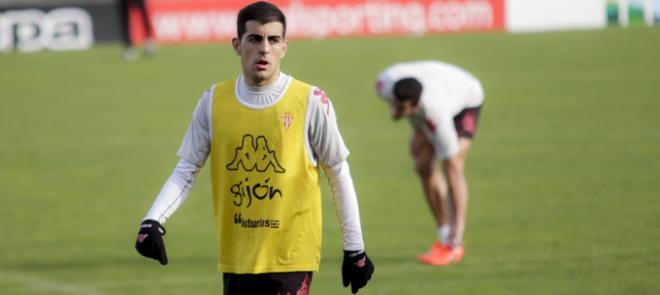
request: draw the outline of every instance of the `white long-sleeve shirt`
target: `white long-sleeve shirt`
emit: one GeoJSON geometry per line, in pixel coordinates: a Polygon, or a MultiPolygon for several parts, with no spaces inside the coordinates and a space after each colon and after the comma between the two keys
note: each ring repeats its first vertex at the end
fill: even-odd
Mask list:
{"type": "Polygon", "coordinates": [[[484,100],[484,94],[480,81],[467,71],[454,65],[438,61],[416,61],[395,64],[382,71],[378,76],[377,85],[377,94],[389,103],[393,98],[393,86],[399,80],[405,78],[416,78],[422,85],[422,93],[420,99],[421,110],[409,118],[410,123],[424,132],[433,144],[438,158],[445,159],[459,152],[459,139],[454,124],[453,118],[466,108],[481,106],[484,100]]]}
{"type": "MultiPolygon", "coordinates": [[[[345,250],[363,250],[364,246],[361,229],[357,199],[348,164],[346,160],[349,154],[338,128],[334,111],[329,100],[313,99],[310,92],[305,118],[305,141],[311,162],[322,166],[328,179],[343,235],[343,245],[345,250]]],[[[180,158],[173,172],[164,185],[144,219],[152,219],[164,224],[186,199],[199,171],[209,156],[213,130],[211,116],[213,87],[202,95],[193,113],[193,117],[182,143],[177,153],[180,158]]],[[[236,81],[236,95],[240,103],[247,107],[257,109],[267,107],[277,102],[285,92],[292,78],[281,72],[278,79],[273,85],[262,87],[249,87],[240,75],[236,81]]]]}

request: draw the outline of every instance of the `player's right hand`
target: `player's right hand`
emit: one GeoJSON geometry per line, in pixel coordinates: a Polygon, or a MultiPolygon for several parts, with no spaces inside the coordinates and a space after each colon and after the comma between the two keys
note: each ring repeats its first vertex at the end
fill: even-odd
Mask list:
{"type": "Polygon", "coordinates": [[[342,265],[342,279],[344,287],[351,285],[351,290],[353,294],[356,294],[360,288],[364,287],[371,278],[375,268],[365,251],[348,251],[344,250],[344,259],[342,265]]]}
{"type": "Polygon", "coordinates": [[[168,261],[162,236],[166,233],[165,229],[158,221],[152,220],[146,220],[141,223],[135,246],[136,250],[142,255],[159,261],[161,265],[167,265],[168,261]]]}

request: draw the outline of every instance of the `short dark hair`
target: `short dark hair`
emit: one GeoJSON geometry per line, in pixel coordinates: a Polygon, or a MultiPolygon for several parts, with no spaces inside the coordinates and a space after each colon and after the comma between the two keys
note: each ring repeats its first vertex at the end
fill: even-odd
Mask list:
{"type": "Polygon", "coordinates": [[[414,104],[418,103],[423,89],[422,85],[417,79],[410,77],[398,80],[394,85],[393,89],[393,93],[396,99],[402,101],[410,101],[414,104]]]}
{"type": "Polygon", "coordinates": [[[262,1],[258,1],[249,5],[240,10],[237,20],[237,30],[238,38],[241,39],[246,30],[246,23],[252,20],[257,21],[262,24],[266,24],[272,22],[280,22],[283,26],[283,38],[286,34],[286,18],[282,11],[278,7],[271,3],[262,1]]]}

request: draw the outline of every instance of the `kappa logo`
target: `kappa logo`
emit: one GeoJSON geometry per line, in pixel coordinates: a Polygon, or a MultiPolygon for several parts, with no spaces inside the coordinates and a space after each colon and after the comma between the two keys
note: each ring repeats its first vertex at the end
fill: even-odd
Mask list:
{"type": "Polygon", "coordinates": [[[236,148],[235,154],[233,160],[225,166],[229,171],[237,171],[241,166],[243,170],[250,172],[254,170],[261,172],[266,172],[271,167],[275,173],[285,173],[285,170],[277,159],[275,151],[271,150],[265,137],[261,136],[255,137],[249,134],[244,135],[240,146],[236,148]]]}

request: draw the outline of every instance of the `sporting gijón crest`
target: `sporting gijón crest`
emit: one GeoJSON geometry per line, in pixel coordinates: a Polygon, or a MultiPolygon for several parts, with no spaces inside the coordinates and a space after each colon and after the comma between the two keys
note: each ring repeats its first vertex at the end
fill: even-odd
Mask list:
{"type": "Polygon", "coordinates": [[[282,122],[285,129],[286,130],[288,130],[291,125],[293,121],[293,117],[291,113],[287,112],[285,112],[281,117],[282,122]]]}
{"type": "Polygon", "coordinates": [[[254,136],[250,134],[246,134],[242,138],[241,144],[235,150],[234,158],[226,165],[226,169],[230,171],[240,171],[249,172],[230,187],[230,194],[234,197],[233,204],[238,207],[251,207],[254,198],[258,201],[267,200],[272,200],[278,197],[283,199],[283,191],[272,184],[271,177],[287,172],[277,158],[276,152],[269,147],[267,139],[263,136],[254,136]]]}

